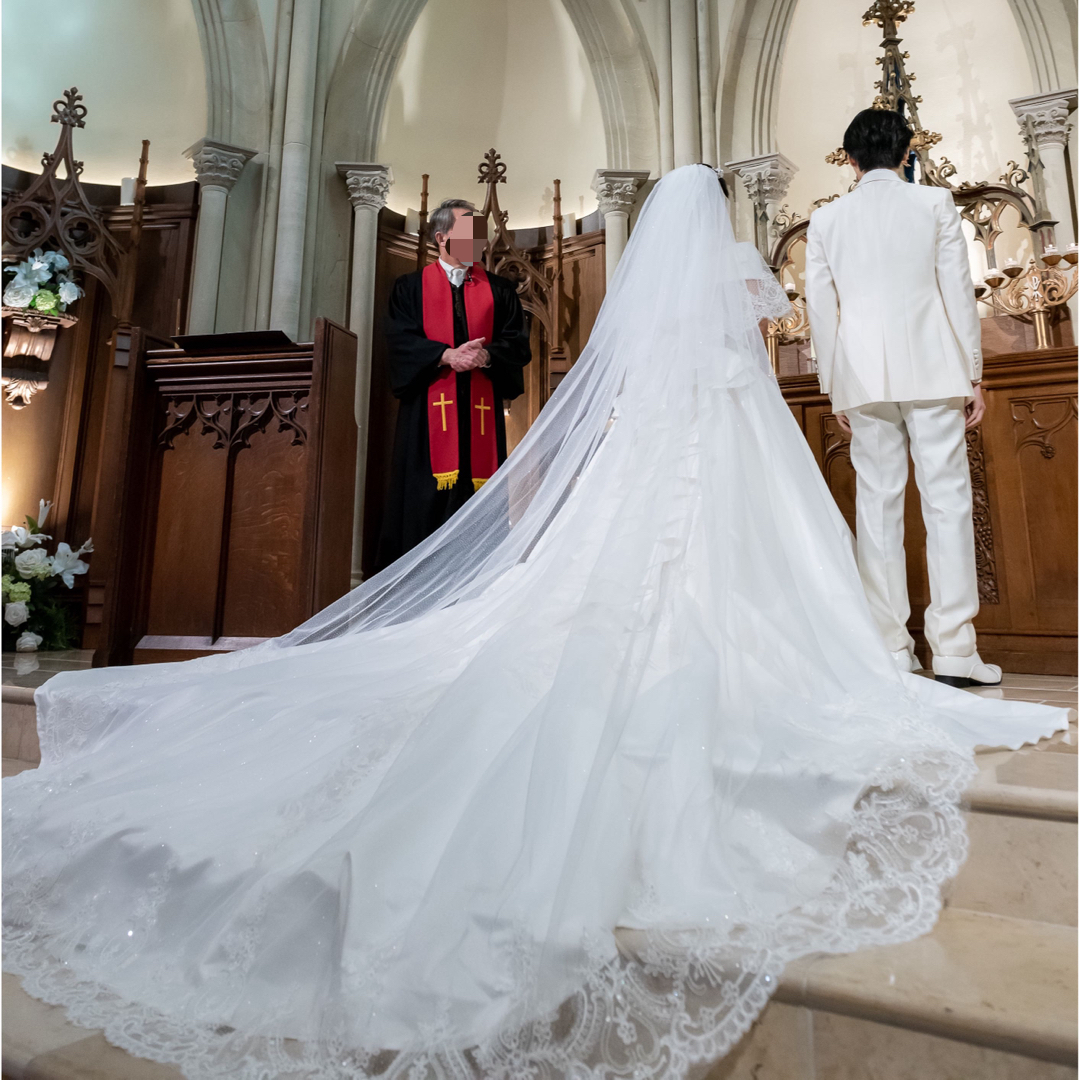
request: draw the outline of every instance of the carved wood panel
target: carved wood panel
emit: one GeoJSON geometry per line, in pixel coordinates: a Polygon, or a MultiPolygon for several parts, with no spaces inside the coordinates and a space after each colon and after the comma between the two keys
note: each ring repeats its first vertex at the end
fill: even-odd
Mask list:
{"type": "MultiPolygon", "coordinates": [[[[1076,671],[1077,563],[1077,458],[1076,351],[1063,348],[989,357],[985,363],[984,385],[988,406],[983,426],[967,434],[967,448],[972,481],[974,530],[981,611],[976,622],[981,656],[1012,671],[1068,675],[1076,671]]],[[[814,376],[793,376],[780,378],[784,395],[802,429],[845,518],[854,527],[854,477],[846,441],[814,376]]],[[[925,654],[921,615],[930,599],[925,560],[925,533],[913,474],[909,479],[905,508],[905,543],[912,614],[910,627],[925,654]]]]}
{"type": "Polygon", "coordinates": [[[1075,394],[1059,393],[1009,398],[1009,402],[1022,498],[1014,504],[1014,513],[1021,510],[1030,524],[1031,582],[1038,609],[1046,613],[1047,625],[1056,629],[1075,629],[1073,622],[1078,583],[1077,568],[1077,399],[1075,394]]]}
{"type": "Polygon", "coordinates": [[[300,438],[290,425],[277,423],[248,429],[234,456],[228,537],[228,565],[220,635],[230,639],[285,633],[303,619],[303,605],[297,578],[291,569],[301,564],[302,538],[298,523],[303,521],[305,438],[300,438]]]}
{"type": "MultiPolygon", "coordinates": [[[[186,423],[171,423],[157,441],[168,450],[162,455],[159,483],[163,498],[156,522],[152,559],[155,567],[187,566],[186,574],[157,573],[151,579],[147,633],[153,635],[210,636],[217,600],[218,576],[227,487],[228,459],[220,450],[220,434],[214,426],[193,423],[196,409],[189,407],[184,414],[186,423]]],[[[169,421],[176,415],[170,408],[169,421]]]]}

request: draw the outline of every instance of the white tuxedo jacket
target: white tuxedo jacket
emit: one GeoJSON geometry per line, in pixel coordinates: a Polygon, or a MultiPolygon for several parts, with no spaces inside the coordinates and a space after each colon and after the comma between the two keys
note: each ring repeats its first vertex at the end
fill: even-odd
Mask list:
{"type": "Polygon", "coordinates": [[[949,190],[906,183],[893,171],[881,169],[868,172],[852,192],[815,210],[810,219],[807,236],[805,294],[820,383],[837,412],[871,402],[936,400],[971,396],[972,383],[982,380],[982,361],[980,324],[959,215],[949,190]]]}

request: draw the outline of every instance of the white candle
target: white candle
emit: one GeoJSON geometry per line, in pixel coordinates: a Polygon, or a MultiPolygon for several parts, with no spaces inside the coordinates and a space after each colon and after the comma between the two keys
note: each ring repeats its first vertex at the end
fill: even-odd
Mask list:
{"type": "Polygon", "coordinates": [[[128,177],[122,178],[120,188],[120,205],[133,205],[135,201],[136,185],[136,179],[128,177]]]}

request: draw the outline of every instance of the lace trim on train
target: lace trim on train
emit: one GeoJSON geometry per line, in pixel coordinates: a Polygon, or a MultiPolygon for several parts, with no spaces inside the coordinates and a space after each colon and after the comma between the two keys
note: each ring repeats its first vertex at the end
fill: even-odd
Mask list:
{"type": "MultiPolygon", "coordinates": [[[[554,1013],[537,1018],[529,1005],[537,947],[524,931],[506,940],[506,966],[516,987],[522,1020],[485,1044],[464,1050],[454,1046],[454,1032],[444,1013],[418,1032],[415,1049],[395,1051],[349,1047],[339,1034],[346,1018],[326,1017],[325,1034],[317,1044],[255,1036],[224,1026],[185,1022],[141,1004],[123,1000],[102,984],[80,978],[63,958],[80,952],[93,937],[93,927],[65,926],[62,936],[39,922],[39,902],[54,878],[47,865],[21,879],[8,898],[9,919],[5,929],[5,969],[22,976],[27,993],[65,1008],[76,1025],[103,1029],[109,1041],[139,1056],[178,1066],[191,1080],[353,1080],[358,1077],[400,1080],[482,1077],[497,1080],[601,1080],[677,1080],[695,1063],[717,1059],[739,1040],[765,1006],[787,962],[812,952],[840,952],[906,941],[930,931],[940,910],[940,887],[957,872],[966,854],[966,833],[957,802],[975,772],[970,756],[943,742],[913,713],[893,729],[899,755],[862,796],[850,818],[848,848],[830,885],[815,900],[780,918],[718,930],[671,931],[619,930],[614,934],[593,931],[583,937],[576,989],[554,1013]],[[916,756],[898,748],[918,733],[922,749],[916,756]]],[[[265,898],[256,897],[222,942],[221,986],[240,987],[258,953],[265,898]]],[[[393,953],[392,947],[352,965],[343,974],[346,1001],[376,1001],[393,953]]],[[[136,921],[149,929],[166,897],[174,866],[162,865],[153,869],[136,907],[136,921]]],[[[126,944],[97,946],[95,960],[119,962],[126,944]]],[[[82,844],[108,823],[83,823],[69,844],[82,844]]],[[[647,883],[636,903],[641,914],[650,906],[647,883]]],[[[275,1016],[261,1016],[259,1027],[274,1031],[275,1016]]],[[[56,779],[37,785],[42,799],[56,779]]],[[[176,1014],[198,1003],[177,1001],[176,1014]]],[[[861,711],[854,701],[839,711],[861,711]]]]}

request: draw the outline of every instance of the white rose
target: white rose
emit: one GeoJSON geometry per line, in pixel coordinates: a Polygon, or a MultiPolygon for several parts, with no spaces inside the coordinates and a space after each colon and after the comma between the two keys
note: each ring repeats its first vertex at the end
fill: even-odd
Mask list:
{"type": "Polygon", "coordinates": [[[11,602],[4,605],[4,619],[7,624],[13,627],[16,627],[26,622],[28,618],[28,605],[24,602],[11,602]]]}
{"type": "Polygon", "coordinates": [[[64,281],[59,286],[59,299],[64,305],[69,305],[75,302],[82,294],[81,288],[73,282],[69,281],[64,281]]]}
{"type": "Polygon", "coordinates": [[[37,658],[31,656],[21,655],[15,656],[15,674],[19,676],[24,676],[32,673],[40,668],[40,664],[37,658]]]}
{"type": "Polygon", "coordinates": [[[34,577],[48,577],[52,572],[52,561],[42,548],[36,547],[24,551],[17,555],[14,560],[16,570],[24,578],[28,579],[34,577]]]}
{"type": "Polygon", "coordinates": [[[26,308],[37,291],[37,284],[23,284],[13,280],[8,284],[3,293],[3,301],[5,305],[17,308],[26,308]]]}
{"type": "Polygon", "coordinates": [[[41,635],[36,634],[30,631],[24,631],[16,641],[16,652],[36,652],[43,639],[41,635]]]}

